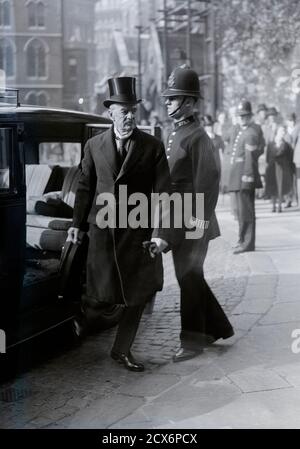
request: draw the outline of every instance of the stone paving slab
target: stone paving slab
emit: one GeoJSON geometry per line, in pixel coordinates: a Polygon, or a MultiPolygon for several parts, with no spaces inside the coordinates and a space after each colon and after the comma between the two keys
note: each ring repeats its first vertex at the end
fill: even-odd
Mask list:
{"type": "Polygon", "coordinates": [[[295,279],[293,284],[280,284],[280,280],[278,285],[277,294],[277,301],[280,302],[299,302],[300,300],[300,274],[296,274],[298,275],[295,275],[295,279]]]}
{"type": "Polygon", "coordinates": [[[254,324],[258,322],[262,315],[258,314],[252,313],[251,314],[237,315],[233,315],[230,320],[232,325],[234,329],[243,330],[250,330],[254,325],[254,324]]]}
{"type": "Polygon", "coordinates": [[[275,367],[273,367],[273,370],[279,374],[282,377],[292,386],[298,389],[300,389],[300,359],[298,363],[289,364],[275,367]]]}
{"type": "Polygon", "coordinates": [[[256,314],[265,314],[271,307],[273,303],[273,302],[272,298],[268,299],[259,300],[261,299],[254,299],[250,301],[246,299],[244,300],[235,307],[232,312],[232,315],[256,314]]]}
{"type": "Polygon", "coordinates": [[[150,403],[143,406],[143,410],[149,420],[159,420],[162,426],[167,426],[173,421],[175,422],[187,418],[191,418],[198,415],[215,409],[229,403],[237,397],[240,393],[239,389],[233,385],[229,383],[227,379],[200,382],[196,379],[195,381],[191,380],[189,383],[185,382],[174,387],[150,403]],[[177,406],[182,403],[181,407],[177,406]]]}
{"type": "Polygon", "coordinates": [[[262,391],[273,390],[281,388],[287,388],[291,386],[281,377],[273,371],[262,366],[260,367],[254,367],[245,369],[228,375],[228,378],[231,379],[234,384],[244,393],[248,393],[258,391],[262,391]]]}
{"type": "Polygon", "coordinates": [[[300,355],[292,353],[292,345],[293,341],[292,337],[292,333],[295,327],[294,323],[287,323],[272,325],[259,325],[252,329],[247,335],[246,339],[242,340],[239,344],[244,344],[246,355],[250,351],[249,357],[253,358],[251,354],[255,354],[257,358],[261,358],[265,364],[278,365],[279,360],[283,364],[294,363],[300,355]]]}
{"type": "Polygon", "coordinates": [[[199,414],[192,418],[188,418],[169,425],[170,430],[174,428],[189,429],[261,429],[300,429],[300,391],[296,391],[292,388],[269,391],[257,392],[237,396],[233,401],[205,414],[199,414]]]}
{"type": "Polygon", "coordinates": [[[180,377],[173,374],[161,374],[160,370],[159,374],[153,373],[146,374],[118,388],[118,393],[123,393],[131,396],[150,397],[154,397],[158,395],[167,389],[171,387],[180,381],[180,377]]]}
{"type": "Polygon", "coordinates": [[[76,413],[69,417],[57,422],[57,428],[83,429],[82,428],[88,429],[107,428],[117,422],[134,412],[134,411],[144,404],[143,398],[115,394],[107,398],[96,401],[94,401],[92,405],[76,413]]]}
{"type": "Polygon", "coordinates": [[[300,301],[298,302],[287,302],[283,304],[275,304],[271,309],[267,315],[260,320],[260,324],[273,324],[291,322],[300,323],[300,301]]]}
{"type": "Polygon", "coordinates": [[[263,253],[260,253],[258,251],[246,253],[242,255],[246,258],[251,270],[252,275],[261,274],[276,274],[277,272],[276,268],[273,263],[269,256],[263,253]]]}

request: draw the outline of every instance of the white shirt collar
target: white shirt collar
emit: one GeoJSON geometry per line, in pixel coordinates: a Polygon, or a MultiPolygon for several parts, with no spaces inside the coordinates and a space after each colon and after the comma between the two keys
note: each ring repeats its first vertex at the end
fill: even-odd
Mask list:
{"type": "Polygon", "coordinates": [[[124,134],[122,135],[118,132],[116,128],[114,126],[114,130],[115,136],[119,139],[126,139],[130,137],[132,135],[133,131],[132,129],[129,133],[128,133],[124,135],[124,134]]]}

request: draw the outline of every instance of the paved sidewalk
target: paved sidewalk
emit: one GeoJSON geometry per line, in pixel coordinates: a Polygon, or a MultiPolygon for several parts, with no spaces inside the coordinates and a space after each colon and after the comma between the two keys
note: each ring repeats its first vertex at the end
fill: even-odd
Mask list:
{"type": "Polygon", "coordinates": [[[300,345],[292,337],[292,332],[300,327],[300,211],[289,210],[281,214],[270,214],[270,204],[261,200],[257,202],[257,251],[233,256],[230,246],[236,241],[237,224],[231,217],[226,196],[225,201],[221,199],[217,210],[223,236],[211,242],[209,253],[205,266],[206,278],[229,316],[236,332],[234,338],[216,343],[205,350],[204,354],[192,360],[176,364],[172,363],[171,358],[178,344],[179,323],[179,292],[170,255],[165,256],[165,289],[158,295],[152,315],[144,315],[133,352],[145,362],[147,370],[143,373],[130,373],[108,358],[115,331],[111,330],[87,338],[81,346],[39,366],[12,382],[0,386],[0,392],[11,388],[24,393],[24,398],[12,403],[0,401],[0,428],[271,428],[300,428],[300,355],[292,351],[293,340],[296,351],[300,345]]]}

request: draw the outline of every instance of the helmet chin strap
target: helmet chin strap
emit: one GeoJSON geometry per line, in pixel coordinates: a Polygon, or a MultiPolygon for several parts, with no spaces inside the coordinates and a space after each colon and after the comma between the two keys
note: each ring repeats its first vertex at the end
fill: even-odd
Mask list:
{"type": "Polygon", "coordinates": [[[175,114],[181,109],[183,105],[186,100],[186,97],[184,97],[181,103],[173,112],[169,114],[171,117],[175,114]]]}

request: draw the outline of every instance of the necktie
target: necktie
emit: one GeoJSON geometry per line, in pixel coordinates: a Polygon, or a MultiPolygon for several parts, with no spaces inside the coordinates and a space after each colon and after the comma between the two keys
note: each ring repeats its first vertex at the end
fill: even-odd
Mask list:
{"type": "Polygon", "coordinates": [[[127,154],[126,147],[126,145],[127,139],[118,139],[119,146],[118,151],[119,157],[119,161],[120,167],[122,166],[127,154]]]}

